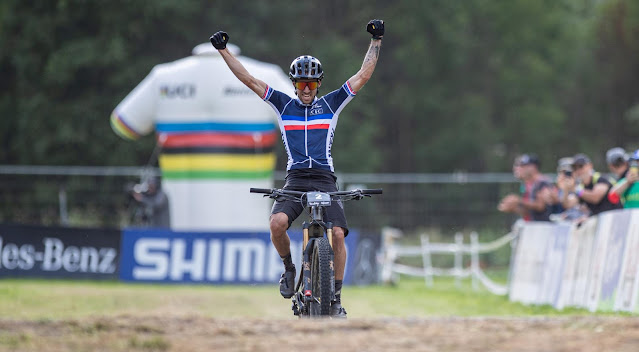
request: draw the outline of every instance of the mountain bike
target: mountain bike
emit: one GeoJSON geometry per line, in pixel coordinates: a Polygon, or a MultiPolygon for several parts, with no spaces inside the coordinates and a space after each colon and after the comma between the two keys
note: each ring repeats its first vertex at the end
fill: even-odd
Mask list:
{"type": "Polygon", "coordinates": [[[350,191],[322,192],[316,191],[306,192],[278,189],[251,188],[250,193],[259,193],[276,200],[290,200],[300,202],[309,210],[310,220],[303,223],[303,243],[302,264],[294,294],[292,298],[292,307],[293,313],[301,318],[308,317],[330,316],[331,302],[335,301],[335,288],[333,240],[333,226],[331,222],[323,222],[324,209],[334,201],[359,200],[374,194],[382,194],[382,189],[358,189],[350,191]]]}

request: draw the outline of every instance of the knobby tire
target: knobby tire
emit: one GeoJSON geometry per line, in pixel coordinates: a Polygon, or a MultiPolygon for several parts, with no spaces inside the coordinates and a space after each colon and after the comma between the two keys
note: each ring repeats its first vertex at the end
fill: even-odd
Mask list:
{"type": "Polygon", "coordinates": [[[331,281],[331,248],[327,238],[324,237],[316,239],[311,259],[311,279],[313,296],[319,300],[319,303],[313,301],[310,306],[310,316],[322,315],[327,316],[330,314],[331,300],[331,289],[330,285],[331,281]]]}

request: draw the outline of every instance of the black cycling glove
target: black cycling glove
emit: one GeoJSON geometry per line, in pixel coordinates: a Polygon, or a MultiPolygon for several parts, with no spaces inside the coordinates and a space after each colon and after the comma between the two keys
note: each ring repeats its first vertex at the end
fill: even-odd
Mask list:
{"type": "Polygon", "coordinates": [[[372,38],[375,39],[380,39],[383,37],[384,33],[384,21],[382,20],[375,19],[370,21],[369,21],[366,28],[368,32],[372,34],[372,38]]]}
{"type": "Polygon", "coordinates": [[[219,31],[209,38],[213,46],[218,50],[225,49],[228,41],[229,37],[227,33],[223,31],[219,31]]]}

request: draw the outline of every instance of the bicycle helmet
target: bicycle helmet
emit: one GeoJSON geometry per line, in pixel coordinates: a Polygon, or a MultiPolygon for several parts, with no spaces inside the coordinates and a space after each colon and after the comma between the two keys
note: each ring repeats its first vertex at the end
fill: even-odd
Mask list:
{"type": "Polygon", "coordinates": [[[314,79],[321,80],[324,76],[323,70],[320,61],[316,58],[312,56],[306,55],[295,58],[291,64],[290,69],[289,76],[292,81],[303,79],[314,79]]]}

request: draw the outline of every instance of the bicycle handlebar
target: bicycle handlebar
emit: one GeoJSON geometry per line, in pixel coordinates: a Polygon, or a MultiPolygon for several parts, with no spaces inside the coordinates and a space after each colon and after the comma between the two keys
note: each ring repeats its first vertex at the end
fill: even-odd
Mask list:
{"type": "MultiPolygon", "coordinates": [[[[258,188],[250,188],[250,193],[261,193],[273,198],[280,196],[287,196],[300,197],[304,196],[307,192],[296,191],[280,189],[270,188],[272,189],[258,188]]],[[[347,191],[323,192],[329,194],[332,198],[333,196],[340,197],[354,197],[352,199],[361,199],[361,196],[369,196],[373,194],[382,194],[384,190],[380,189],[355,189],[357,190],[347,191]]]]}
{"type": "Polygon", "coordinates": [[[250,188],[250,193],[259,193],[270,194],[272,193],[274,189],[256,188],[250,188]]]}

